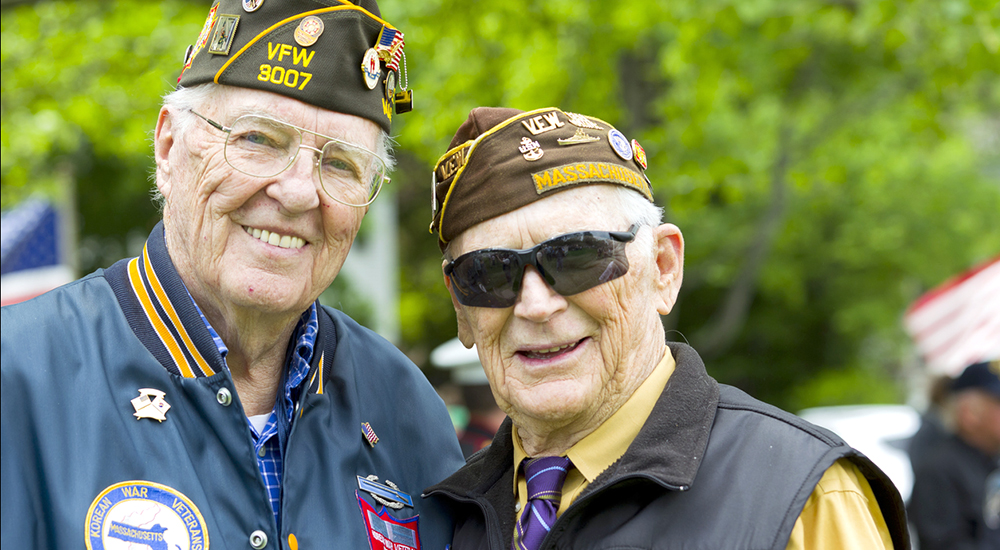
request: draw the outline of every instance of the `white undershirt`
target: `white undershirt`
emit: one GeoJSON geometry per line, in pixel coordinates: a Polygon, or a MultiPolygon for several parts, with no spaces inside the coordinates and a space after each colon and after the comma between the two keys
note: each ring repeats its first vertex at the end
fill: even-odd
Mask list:
{"type": "Polygon", "coordinates": [[[265,427],[270,416],[270,412],[265,414],[248,416],[249,421],[253,426],[258,434],[262,433],[265,427]]]}

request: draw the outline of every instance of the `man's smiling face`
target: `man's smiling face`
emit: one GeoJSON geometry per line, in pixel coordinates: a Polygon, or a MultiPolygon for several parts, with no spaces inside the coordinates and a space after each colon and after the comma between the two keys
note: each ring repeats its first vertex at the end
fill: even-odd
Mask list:
{"type": "MultiPolygon", "coordinates": [[[[314,152],[303,148],[290,168],[273,177],[261,178],[239,173],[228,164],[223,153],[227,135],[198,119],[188,122],[186,131],[177,136],[175,117],[195,117],[190,113],[162,113],[157,133],[157,184],[165,199],[164,220],[168,250],[184,282],[202,306],[220,310],[249,309],[263,315],[298,314],[305,310],[336,277],[349,251],[368,207],[352,207],[336,202],[322,191],[314,165],[314,152]]],[[[379,133],[377,125],[366,119],[325,110],[280,95],[239,88],[225,88],[197,112],[228,127],[243,114],[265,115],[322,134],[374,150],[379,133]]],[[[322,149],[324,139],[307,133],[303,137],[303,144],[322,149]]]]}
{"type": "MultiPolygon", "coordinates": [[[[468,307],[455,302],[460,336],[466,345],[475,343],[499,405],[519,427],[544,425],[548,429],[591,429],[624,403],[663,355],[664,344],[658,309],[663,309],[670,291],[665,290],[664,280],[679,282],[679,258],[683,247],[676,227],[666,224],[657,228],[641,227],[635,241],[626,247],[630,269],[625,275],[569,297],[557,294],[533,267],[526,268],[516,304],[507,308],[468,307]],[[665,237],[664,243],[677,243],[678,249],[669,253],[673,263],[666,279],[661,278],[655,242],[667,232],[677,237],[665,237]]],[[[626,231],[634,220],[611,206],[618,190],[605,184],[564,191],[471,227],[450,243],[450,257],[485,248],[524,249],[559,235],[587,230],[626,231]]]]}

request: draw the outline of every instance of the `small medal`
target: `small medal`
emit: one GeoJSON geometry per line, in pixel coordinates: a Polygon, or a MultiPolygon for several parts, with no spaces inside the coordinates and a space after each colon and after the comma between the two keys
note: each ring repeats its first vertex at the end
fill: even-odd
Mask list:
{"type": "Polygon", "coordinates": [[[635,160],[643,170],[647,170],[647,158],[644,150],[636,139],[633,139],[631,142],[632,149],[635,160]]]}
{"type": "Polygon", "coordinates": [[[324,29],[324,23],[318,16],[307,16],[301,20],[298,26],[294,32],[294,39],[300,46],[305,47],[313,45],[323,33],[324,29]]]}
{"type": "Polygon", "coordinates": [[[395,109],[397,114],[400,114],[412,111],[413,107],[412,90],[402,90],[395,92],[395,109]]]}
{"type": "Polygon", "coordinates": [[[396,82],[396,72],[388,69],[387,74],[385,81],[385,94],[386,98],[392,100],[395,94],[396,82]]]}
{"type": "Polygon", "coordinates": [[[381,74],[380,64],[378,54],[374,48],[369,48],[365,53],[362,62],[361,67],[365,82],[367,86],[370,90],[375,88],[379,81],[381,74]]]}
{"type": "Polygon", "coordinates": [[[242,0],[242,6],[245,12],[250,13],[255,11],[260,8],[264,1],[265,0],[242,0]]]}
{"type": "Polygon", "coordinates": [[[631,146],[628,140],[621,132],[616,129],[611,129],[608,135],[609,141],[615,153],[621,158],[626,161],[633,159],[633,154],[631,146]]]}

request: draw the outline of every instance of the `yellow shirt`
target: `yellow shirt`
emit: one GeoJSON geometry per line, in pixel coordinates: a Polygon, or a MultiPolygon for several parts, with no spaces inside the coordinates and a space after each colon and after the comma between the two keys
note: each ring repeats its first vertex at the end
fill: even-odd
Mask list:
{"type": "MultiPolygon", "coordinates": [[[[841,458],[826,471],[814,489],[793,528],[787,550],[841,550],[845,548],[892,549],[888,528],[868,482],[852,462],[841,458]]],[[[646,421],[677,365],[668,348],[665,356],[625,404],[593,432],[578,442],[564,454],[574,463],[563,484],[563,494],[557,514],[561,515],[584,489],[606,469],[623,455],[646,421]]],[[[516,474],[513,488],[519,512],[527,503],[526,481],[519,465],[526,456],[515,426],[512,433],[516,474]]]]}

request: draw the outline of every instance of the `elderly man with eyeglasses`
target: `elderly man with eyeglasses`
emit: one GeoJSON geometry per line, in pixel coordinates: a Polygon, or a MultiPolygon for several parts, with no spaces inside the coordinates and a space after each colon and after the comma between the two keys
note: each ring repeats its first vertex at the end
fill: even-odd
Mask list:
{"type": "Polygon", "coordinates": [[[450,540],[452,524],[439,505],[419,499],[420,490],[460,467],[463,458],[446,407],[419,370],[388,342],[316,299],[338,274],[368,208],[386,182],[392,163],[389,134],[392,115],[409,110],[402,33],[382,18],[373,0],[357,5],[339,1],[216,0],[195,45],[188,49],[177,90],[166,96],[155,127],[155,181],[164,214],[140,254],[23,304],[2,309],[2,546],[6,548],[148,548],[204,550],[211,548],[444,548],[450,540]]]}
{"type": "Polygon", "coordinates": [[[660,316],[670,314],[682,282],[684,242],[679,227],[661,221],[662,211],[653,202],[644,150],[605,121],[552,108],[527,112],[498,108],[476,108],[460,128],[435,169],[435,209],[431,226],[444,253],[443,278],[452,295],[460,338],[467,347],[475,344],[496,400],[509,417],[488,448],[472,456],[461,470],[425,492],[449,507],[456,522],[453,549],[534,550],[540,548],[814,549],[909,548],[905,519],[899,493],[876,465],[831,433],[711,379],[697,353],[688,345],[666,342],[660,316]]]}

